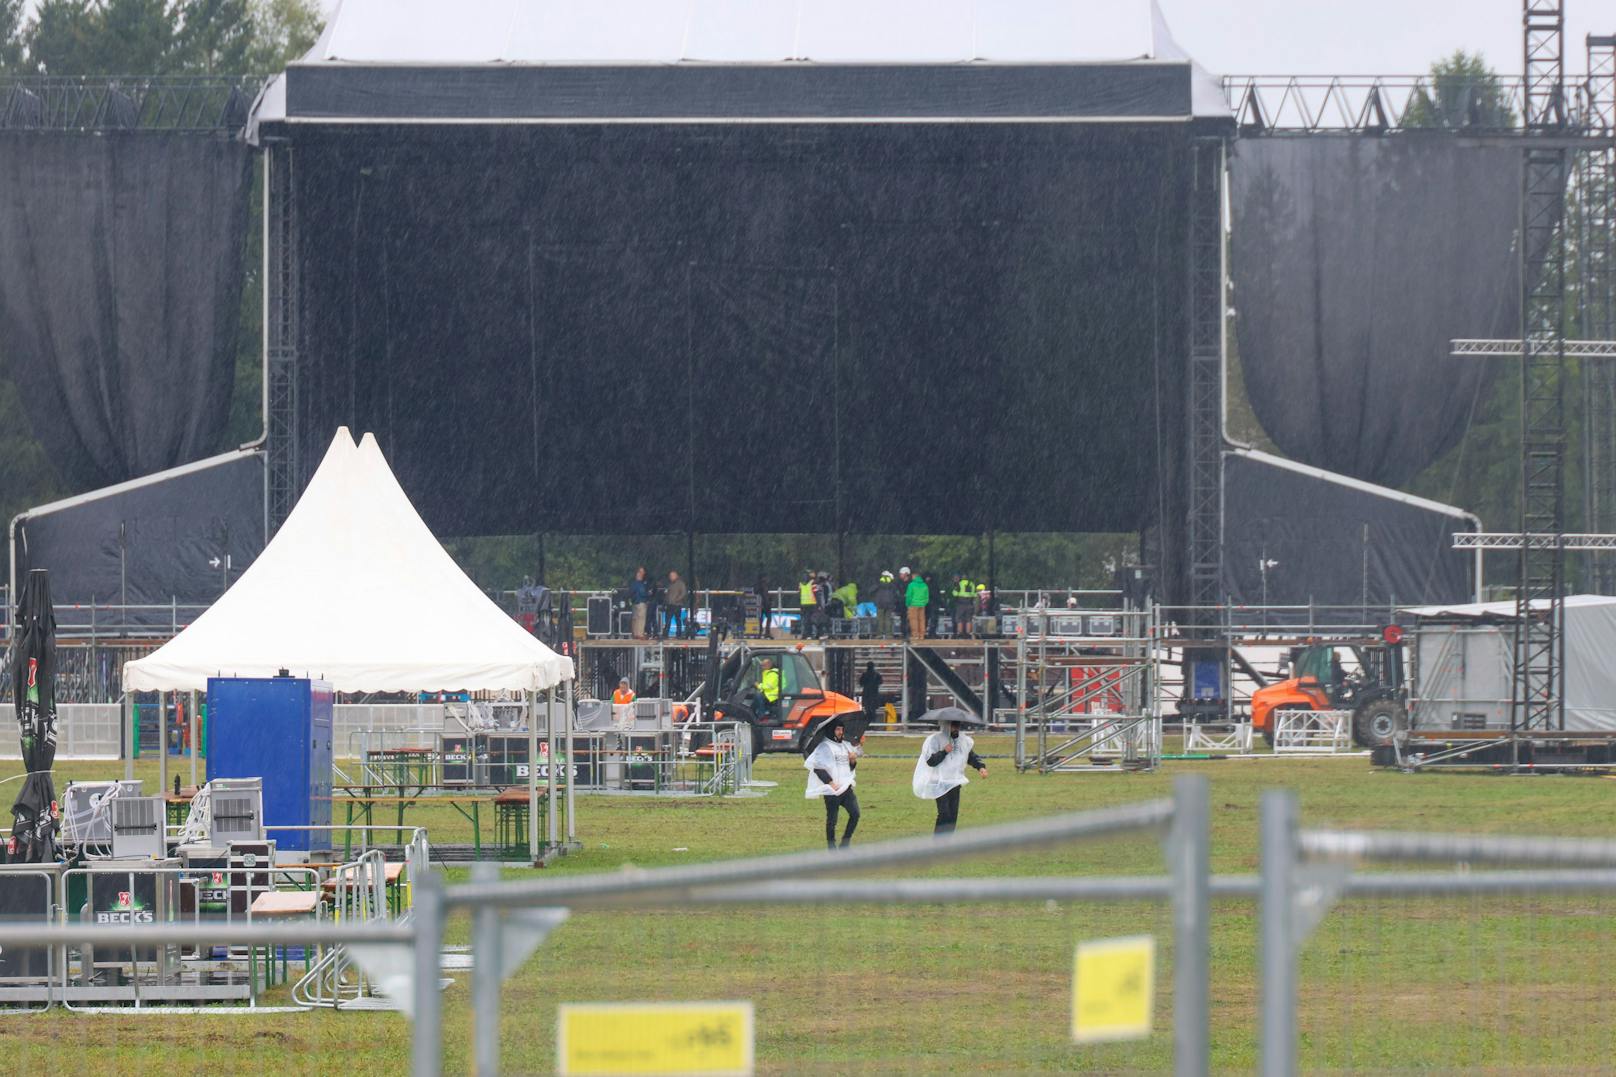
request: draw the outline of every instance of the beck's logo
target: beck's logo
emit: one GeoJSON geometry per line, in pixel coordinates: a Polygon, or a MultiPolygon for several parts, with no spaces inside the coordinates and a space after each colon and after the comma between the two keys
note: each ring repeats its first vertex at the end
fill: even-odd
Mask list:
{"type": "Polygon", "coordinates": [[[119,891],[115,902],[111,909],[96,912],[96,920],[97,924],[138,924],[154,922],[153,912],[140,903],[131,891],[119,891]]]}

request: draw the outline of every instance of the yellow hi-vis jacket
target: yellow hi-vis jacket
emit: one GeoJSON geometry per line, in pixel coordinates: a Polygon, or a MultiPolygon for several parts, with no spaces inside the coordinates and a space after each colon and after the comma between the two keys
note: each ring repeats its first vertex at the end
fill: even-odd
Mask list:
{"type": "Polygon", "coordinates": [[[780,671],[774,667],[762,672],[758,685],[758,690],[766,701],[772,704],[779,699],[781,690],[780,671]]]}

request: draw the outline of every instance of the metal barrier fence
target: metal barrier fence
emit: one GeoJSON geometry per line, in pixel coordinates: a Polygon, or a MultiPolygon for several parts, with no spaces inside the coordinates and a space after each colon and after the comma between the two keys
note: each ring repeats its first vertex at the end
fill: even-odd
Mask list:
{"type": "MultiPolygon", "coordinates": [[[[446,918],[458,911],[472,915],[471,996],[477,1073],[500,1068],[500,983],[513,961],[571,912],[575,929],[552,941],[540,1004],[584,996],[666,998],[669,969],[713,993],[757,1000],[769,1051],[794,1057],[797,1071],[906,1065],[978,1055],[1025,1071],[1071,1066],[1062,998],[1078,938],[1155,931],[1172,939],[1156,959],[1170,970],[1170,1032],[1082,1058],[1096,1069],[1206,1073],[1211,1065],[1209,957],[1214,896],[1228,915],[1231,976],[1243,975],[1246,929],[1256,934],[1260,1069],[1273,1076],[1308,1070],[1536,1069],[1563,1073],[1608,1068],[1616,1022],[1607,1005],[1616,975],[1606,958],[1610,912],[1616,909],[1616,841],[1300,829],[1295,793],[1271,790],[1262,797],[1260,876],[1211,877],[1208,783],[1189,774],[1176,779],[1173,799],[862,846],[661,869],[448,884],[429,872],[417,878],[410,922],[207,925],[207,940],[222,945],[360,944],[373,979],[411,1013],[414,1072],[433,1075],[442,1068],[444,1007],[440,977],[446,918]],[[1167,871],[1159,875],[1087,876],[1058,847],[1071,842],[1118,842],[1141,834],[1162,839],[1167,871]],[[600,963],[595,946],[625,934],[635,942],[633,967],[600,963]],[[941,877],[927,868],[995,856],[1002,873],[941,877]],[[933,1058],[891,1054],[899,1043],[935,1044],[923,1036],[961,1037],[933,1058]],[[973,934],[985,923],[1010,924],[1013,943],[973,947],[973,934]],[[858,911],[908,906],[900,919],[858,911]]],[[[0,951],[89,945],[104,948],[196,943],[196,925],[0,924],[0,951]]],[[[1242,1039],[1251,1019],[1237,988],[1221,1002],[1232,1040],[1242,1039]]],[[[550,1033],[532,1020],[532,990],[522,993],[525,1059],[550,1033]]],[[[1138,864],[1138,848],[1100,847],[1138,864]]]]}
{"type": "Polygon", "coordinates": [[[1260,883],[1261,1071],[1268,1076],[1310,1071],[1491,1071],[1586,1072],[1610,1070],[1616,1025],[1608,1000],[1616,993],[1616,970],[1608,959],[1610,924],[1616,909],[1616,841],[1299,829],[1296,793],[1277,789],[1262,795],[1260,883]]]}
{"type": "MultiPolygon", "coordinates": [[[[121,746],[120,728],[122,711],[118,704],[80,704],[64,703],[58,705],[58,724],[56,758],[60,760],[88,759],[115,760],[120,758],[121,746]]],[[[0,760],[21,760],[20,738],[13,704],[0,704],[0,760]]]]}
{"type": "MultiPolygon", "coordinates": [[[[1179,1073],[1204,1074],[1208,1063],[1209,804],[1204,777],[1180,777],[1172,799],[964,831],[945,836],[903,839],[831,852],[802,853],[652,870],[507,882],[485,880],[450,886],[431,873],[416,880],[410,921],[324,922],[279,926],[233,923],[206,926],[205,937],[217,946],[346,945],[376,972],[374,976],[412,1016],[413,1071],[436,1075],[443,1062],[441,968],[446,916],[464,910],[473,914],[473,996],[477,1072],[495,1073],[499,1065],[499,990],[502,974],[511,970],[512,934],[528,933],[528,946],[572,909],[603,916],[677,906],[663,922],[691,919],[702,909],[714,932],[695,941],[694,953],[718,955],[723,940],[737,941],[725,905],[837,909],[852,905],[918,905],[970,912],[980,905],[1024,904],[1036,922],[1051,902],[1094,902],[1123,912],[1104,924],[1137,928],[1134,906],[1170,909],[1171,1013],[1171,1053],[1179,1073]],[[1057,875],[1018,877],[842,879],[844,873],[943,865],[965,858],[1017,853],[1069,843],[1144,835],[1160,838],[1165,854],[1166,874],[1104,878],[1057,875]]],[[[192,924],[100,925],[0,923],[0,950],[196,944],[199,929],[192,924]]],[[[1048,1012],[1046,990],[1070,978],[1071,939],[1046,927],[1048,963],[1021,1002],[1026,1034],[1041,1031],[1026,1053],[1033,1059],[1066,1037],[1067,1020],[1048,1012]]],[[[940,982],[965,975],[964,994],[904,998],[909,1017],[938,1029],[957,1020],[960,997],[975,997],[976,984],[968,969],[945,970],[940,982]]],[[[842,961],[838,923],[823,921],[823,935],[800,940],[842,961]]],[[[934,953],[951,935],[947,913],[938,917],[939,934],[920,937],[915,953],[934,953]]],[[[835,986],[836,965],[826,965],[830,980],[804,985],[815,1002],[835,986]]],[[[801,1014],[782,1012],[772,1034],[790,1038],[801,1014]]],[[[632,914],[623,922],[640,931],[658,918],[632,914]]],[[[769,981],[759,977],[751,986],[764,991],[769,981]]],[[[1163,1036],[1154,1049],[1168,1050],[1163,1036]]]]}

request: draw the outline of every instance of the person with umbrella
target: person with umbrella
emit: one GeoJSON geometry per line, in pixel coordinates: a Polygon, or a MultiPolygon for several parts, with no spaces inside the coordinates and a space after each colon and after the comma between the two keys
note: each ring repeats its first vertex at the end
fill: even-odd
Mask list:
{"type": "Polygon", "coordinates": [[[979,727],[985,723],[977,716],[958,707],[945,707],[922,715],[922,721],[938,721],[940,728],[923,742],[914,773],[912,788],[918,798],[936,801],[935,835],[953,832],[957,822],[961,789],[969,780],[964,773],[967,766],[978,771],[980,778],[988,776],[985,761],[975,752],[973,738],[962,731],[968,726],[979,727]]]}
{"type": "Polygon", "coordinates": [[[824,720],[804,744],[805,767],[809,772],[806,795],[808,799],[819,797],[823,799],[825,808],[825,830],[827,847],[832,850],[837,849],[836,830],[839,811],[846,809],[847,822],[840,841],[840,848],[848,847],[860,817],[860,809],[854,789],[859,748],[848,738],[846,717],[837,715],[824,720]]]}

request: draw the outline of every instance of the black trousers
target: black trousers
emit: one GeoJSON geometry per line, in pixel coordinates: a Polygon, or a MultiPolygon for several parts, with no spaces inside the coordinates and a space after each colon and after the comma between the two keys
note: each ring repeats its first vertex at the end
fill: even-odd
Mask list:
{"type": "Polygon", "coordinates": [[[935,800],[937,814],[934,832],[938,834],[952,832],[957,822],[962,786],[956,786],[935,800]]]}
{"type": "Polygon", "coordinates": [[[840,847],[847,847],[860,819],[860,809],[854,788],[849,788],[838,796],[823,796],[826,813],[825,823],[827,846],[833,849],[837,847],[836,828],[839,810],[845,808],[847,815],[846,826],[841,838],[840,847]]]}

